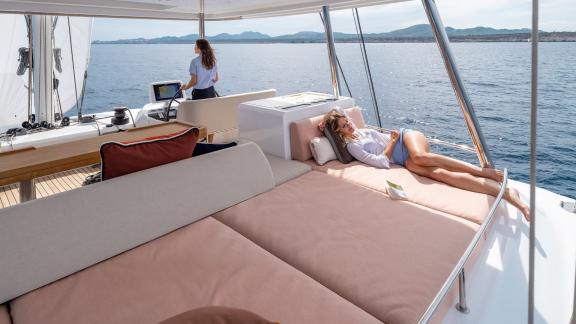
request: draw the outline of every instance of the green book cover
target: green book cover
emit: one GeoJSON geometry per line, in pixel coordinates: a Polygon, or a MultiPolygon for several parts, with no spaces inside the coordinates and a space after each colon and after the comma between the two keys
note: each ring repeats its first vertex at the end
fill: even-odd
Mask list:
{"type": "Polygon", "coordinates": [[[394,183],[390,181],[387,181],[387,187],[388,195],[389,195],[391,199],[398,200],[407,200],[407,195],[401,185],[394,183]]]}

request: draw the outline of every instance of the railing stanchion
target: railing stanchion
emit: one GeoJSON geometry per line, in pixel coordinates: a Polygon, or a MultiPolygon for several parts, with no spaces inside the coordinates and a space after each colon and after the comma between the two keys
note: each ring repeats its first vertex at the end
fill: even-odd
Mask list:
{"type": "Polygon", "coordinates": [[[465,271],[463,267],[459,275],[459,301],[456,305],[456,309],[461,312],[466,314],[469,313],[469,308],[467,304],[466,295],[465,275],[465,271]]]}

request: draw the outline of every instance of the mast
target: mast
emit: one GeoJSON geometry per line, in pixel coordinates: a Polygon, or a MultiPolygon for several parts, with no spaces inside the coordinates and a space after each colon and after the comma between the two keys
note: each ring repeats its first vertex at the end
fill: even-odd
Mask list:
{"type": "Polygon", "coordinates": [[[327,42],[328,52],[331,74],[334,97],[337,100],[340,96],[340,87],[338,78],[337,61],[335,48],[333,34],[331,25],[329,7],[323,5],[322,10],[326,38],[327,42]]]}
{"type": "Polygon", "coordinates": [[[54,123],[53,85],[53,39],[52,20],[51,16],[32,16],[33,58],[33,69],[34,79],[33,83],[34,95],[34,104],[38,122],[54,123]]]}

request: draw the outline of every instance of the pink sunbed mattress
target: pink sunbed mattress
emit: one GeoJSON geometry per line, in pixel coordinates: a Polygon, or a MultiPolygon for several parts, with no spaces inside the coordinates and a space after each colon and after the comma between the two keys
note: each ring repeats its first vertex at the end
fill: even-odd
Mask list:
{"type": "Polygon", "coordinates": [[[380,169],[355,161],[349,164],[343,164],[338,161],[331,161],[321,167],[312,160],[306,161],[314,170],[323,172],[327,174],[377,191],[386,194],[386,180],[402,185],[410,201],[433,209],[464,218],[480,225],[488,213],[491,205],[494,201],[494,197],[484,194],[459,189],[432,179],[417,175],[400,166],[392,165],[390,169],[380,169]]]}
{"type": "Polygon", "coordinates": [[[381,194],[318,172],[312,171],[263,194],[218,213],[213,216],[228,225],[259,245],[371,314],[386,323],[416,323],[424,312],[473,237],[479,226],[464,219],[408,202],[383,199],[381,194]]]}
{"type": "Polygon", "coordinates": [[[258,246],[220,222],[212,218],[207,218],[172,233],[13,300],[11,311],[15,324],[35,323],[155,323],[182,312],[202,306],[217,305],[247,309],[273,321],[278,321],[283,324],[318,323],[381,323],[373,317],[258,246]]]}
{"type": "Polygon", "coordinates": [[[11,322],[9,314],[7,310],[7,307],[3,304],[1,305],[0,306],[0,324],[11,324],[11,322]]]}

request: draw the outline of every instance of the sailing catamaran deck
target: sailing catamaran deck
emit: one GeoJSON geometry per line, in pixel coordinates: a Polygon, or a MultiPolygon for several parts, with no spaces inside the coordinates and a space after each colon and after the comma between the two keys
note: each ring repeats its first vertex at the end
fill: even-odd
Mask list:
{"type": "MultiPolygon", "coordinates": [[[[428,211],[422,222],[409,221],[412,214],[424,213],[427,207],[413,202],[391,202],[378,191],[310,170],[301,162],[270,160],[254,142],[209,155],[186,159],[32,202],[0,210],[0,245],[8,248],[0,249],[0,302],[0,323],[5,316],[9,323],[48,322],[42,312],[52,311],[54,323],[63,323],[69,312],[86,322],[88,309],[95,321],[142,322],[141,316],[154,322],[185,309],[171,307],[187,300],[186,309],[209,304],[226,304],[255,310],[284,323],[369,323],[367,313],[380,323],[407,323],[437,321],[445,323],[475,323],[526,322],[526,316],[536,316],[536,322],[565,322],[576,313],[574,301],[575,218],[559,205],[568,199],[540,189],[532,196],[539,227],[527,223],[510,207],[495,213],[507,181],[489,212],[494,218],[476,225],[455,214],[447,218],[438,211],[428,211]],[[128,262],[134,269],[123,276],[97,275],[107,263],[122,262],[136,252],[155,256],[175,249],[153,247],[171,237],[178,228],[188,228],[186,238],[196,242],[184,245],[184,256],[142,263],[128,262]],[[461,232],[455,229],[442,236],[443,226],[432,228],[424,223],[442,217],[480,228],[466,249],[466,239],[455,246],[467,252],[457,252],[441,264],[443,275],[429,265],[448,255],[441,247],[426,253],[434,244],[447,243],[461,232]],[[157,276],[169,280],[164,284],[155,276],[137,279],[148,269],[169,266],[182,259],[192,264],[180,281],[160,270],[157,276]],[[317,296],[318,283],[329,294],[315,300],[325,302],[334,297],[349,306],[351,318],[340,317],[328,307],[306,298],[317,296]],[[227,235],[241,239],[252,251],[232,254],[243,258],[235,264],[225,264],[233,258],[208,247],[211,242],[229,253],[235,246],[221,239],[227,235]],[[264,251],[269,262],[281,262],[283,269],[292,273],[288,280],[274,278],[271,271],[262,271],[265,260],[252,261],[264,251]],[[386,280],[404,274],[402,266],[422,273],[406,277],[397,291],[387,292],[386,280]],[[168,301],[163,295],[183,291],[183,281],[193,282],[192,297],[178,296],[164,308],[159,305],[168,301]],[[298,198],[285,201],[284,217],[275,210],[274,198],[286,192],[298,198]],[[294,269],[301,271],[305,280],[315,279],[312,289],[297,289],[294,269]],[[77,290],[84,299],[54,288],[76,282],[89,287],[77,290]],[[218,277],[215,270],[194,277],[189,274],[206,266],[235,272],[218,277]],[[344,202],[353,194],[363,203],[342,213],[339,202],[344,202]],[[241,280],[235,290],[220,283],[237,280],[240,268],[255,281],[241,280]],[[484,242],[475,263],[464,265],[481,238],[484,242]],[[256,219],[251,205],[262,201],[269,210],[256,219]],[[416,290],[417,301],[404,304],[398,295],[416,290]],[[143,302],[138,289],[151,283],[150,298],[143,302]],[[331,231],[329,226],[336,214],[343,221],[331,231]],[[356,285],[356,281],[368,279],[371,273],[383,278],[356,285]],[[142,244],[152,245],[155,253],[142,252],[142,244]],[[412,242],[429,234],[438,235],[428,241],[412,242]],[[328,194],[335,185],[343,188],[339,195],[328,194]],[[227,299],[214,299],[216,286],[227,299]],[[537,293],[527,305],[528,287],[537,293]],[[324,198],[313,193],[324,183],[324,198]],[[96,272],[96,280],[76,279],[96,272]],[[361,244],[365,238],[372,238],[373,248],[361,244]],[[284,289],[266,289],[268,283],[281,285],[284,289]],[[380,262],[396,254],[399,262],[380,262]],[[333,316],[333,319],[309,320],[316,316],[333,316]],[[387,243],[388,231],[399,237],[387,243]],[[288,175],[287,183],[278,182],[279,175],[288,175]],[[327,234],[333,235],[333,241],[318,239],[327,234]],[[374,219],[374,227],[358,218],[374,219]],[[315,219],[317,235],[309,235],[315,219]],[[293,309],[311,313],[307,319],[293,309]],[[326,257],[338,250],[341,258],[326,257]],[[399,266],[392,272],[384,268],[390,265],[399,266]],[[128,309],[139,311],[124,318],[128,309]],[[291,295],[285,302],[274,298],[291,295]],[[384,204],[406,209],[395,211],[384,204]],[[86,307],[76,307],[75,302],[85,303],[86,307]],[[197,287],[208,289],[203,296],[197,287]],[[380,222],[399,219],[388,225],[380,222]],[[199,254],[188,254],[197,247],[199,254]],[[97,203],[100,208],[85,208],[97,203]],[[350,254],[349,247],[359,247],[350,254]]],[[[24,2],[0,0],[0,12],[25,15],[40,14],[27,20],[36,31],[28,46],[34,49],[34,80],[36,117],[49,128],[56,121],[52,61],[59,56],[51,48],[51,14],[57,15],[199,20],[199,37],[205,38],[204,21],[292,15],[322,11],[335,100],[340,97],[337,61],[328,9],[351,8],[396,2],[392,0],[285,1],[279,4],[265,0],[227,2],[196,0],[171,2],[135,0],[131,2],[100,4],[77,0],[24,2]]],[[[494,165],[452,54],[447,36],[434,0],[422,1],[482,167],[494,165]]],[[[74,178],[70,172],[46,177],[38,188],[40,197],[73,188],[74,178]]],[[[14,185],[4,188],[2,204],[17,203],[14,185]]],[[[525,199],[529,187],[514,182],[525,199]]],[[[455,200],[457,196],[438,191],[439,197],[455,200]]],[[[30,90],[27,104],[21,107],[32,108],[30,90]]],[[[72,83],[80,89],[81,75],[72,83]]],[[[539,42],[533,39],[533,49],[539,42]]]]}
{"type": "MultiPolygon", "coordinates": [[[[39,198],[47,197],[52,195],[81,187],[83,182],[87,176],[92,175],[99,171],[99,166],[89,166],[58,173],[38,178],[36,182],[36,197],[39,198]]],[[[0,187],[0,208],[4,208],[16,205],[20,203],[19,188],[17,184],[12,184],[0,187]]]]}

